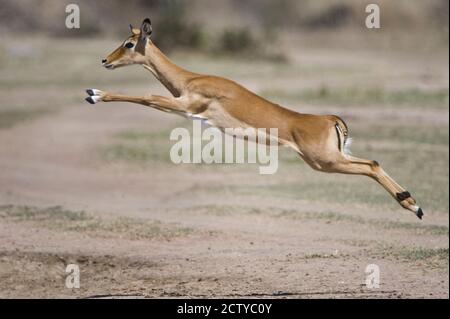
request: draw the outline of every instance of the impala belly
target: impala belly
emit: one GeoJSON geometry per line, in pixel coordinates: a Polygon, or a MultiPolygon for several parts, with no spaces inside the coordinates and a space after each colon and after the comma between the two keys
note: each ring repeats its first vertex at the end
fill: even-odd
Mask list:
{"type": "MultiPolygon", "coordinates": [[[[189,118],[198,119],[211,126],[216,127],[227,133],[226,129],[253,129],[255,130],[263,128],[256,128],[252,126],[245,122],[239,120],[230,115],[223,107],[219,102],[213,101],[215,102],[210,103],[207,109],[203,112],[194,114],[190,113],[186,113],[189,118]]],[[[276,143],[284,146],[293,148],[296,151],[300,153],[296,144],[290,141],[280,138],[277,134],[277,136],[270,135],[270,139],[271,139],[276,143]]]]}
{"type": "Polygon", "coordinates": [[[223,107],[218,101],[214,101],[209,104],[207,108],[204,112],[193,115],[193,117],[204,119],[207,124],[217,127],[221,129],[232,128],[242,128],[244,129],[252,127],[246,123],[235,118],[230,115],[223,107]]]}

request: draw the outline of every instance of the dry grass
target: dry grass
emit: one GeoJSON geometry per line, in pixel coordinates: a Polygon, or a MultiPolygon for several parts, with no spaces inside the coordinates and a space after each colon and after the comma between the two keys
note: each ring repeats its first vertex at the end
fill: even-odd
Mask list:
{"type": "Polygon", "coordinates": [[[81,233],[85,233],[93,237],[116,238],[122,238],[134,240],[169,240],[178,237],[191,235],[195,233],[194,229],[170,224],[164,224],[159,221],[154,221],[127,217],[103,218],[89,214],[83,211],[71,211],[58,206],[42,208],[37,207],[5,205],[7,206],[0,206],[0,219],[7,221],[20,223],[28,223],[35,227],[46,227],[52,230],[65,231],[81,233]]]}

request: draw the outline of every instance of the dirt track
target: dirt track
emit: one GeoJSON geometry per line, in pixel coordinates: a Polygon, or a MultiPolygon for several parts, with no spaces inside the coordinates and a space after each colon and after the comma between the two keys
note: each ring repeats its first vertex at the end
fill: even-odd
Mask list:
{"type": "MultiPolygon", "coordinates": [[[[80,102],[67,104],[61,109],[0,131],[0,204],[6,205],[0,208],[0,297],[87,297],[91,296],[186,297],[381,298],[448,298],[448,206],[429,208],[423,222],[399,208],[378,186],[363,178],[336,176],[316,173],[300,162],[293,164],[291,156],[275,178],[258,176],[255,166],[180,166],[157,160],[137,164],[124,161],[104,160],[101,150],[117,142],[117,135],[129,130],[151,134],[169,130],[180,123],[179,118],[156,111],[125,104],[91,106],[80,102]],[[65,289],[65,264],[77,263],[81,270],[81,289],[65,289]],[[378,264],[381,272],[381,288],[367,290],[365,283],[367,264],[378,264]],[[292,191],[288,187],[299,181],[301,188],[292,191]],[[372,192],[376,197],[367,199],[359,195],[372,192]],[[354,198],[340,198],[359,190],[354,198]],[[325,189],[324,198],[319,197],[321,189],[325,189]],[[295,192],[307,194],[295,198],[295,192]]],[[[401,113],[401,124],[418,123],[448,127],[448,121],[442,120],[449,110],[401,113]]],[[[361,138],[358,143],[372,145],[368,151],[381,147],[389,149],[399,146],[392,141],[366,142],[361,138]]],[[[371,115],[348,107],[343,113],[360,115],[353,122],[375,120],[371,115]]],[[[26,101],[32,101],[33,88],[24,91],[26,101]]],[[[44,91],[50,101],[53,93],[50,88],[44,91]]],[[[391,167],[395,175],[404,176],[401,171],[391,167]]],[[[422,144],[431,151],[438,146],[422,144]]],[[[162,139],[163,143],[170,143],[168,136],[162,139]]],[[[153,147],[151,138],[146,147],[153,147]]],[[[318,108],[310,105],[309,112],[318,108]]]]}

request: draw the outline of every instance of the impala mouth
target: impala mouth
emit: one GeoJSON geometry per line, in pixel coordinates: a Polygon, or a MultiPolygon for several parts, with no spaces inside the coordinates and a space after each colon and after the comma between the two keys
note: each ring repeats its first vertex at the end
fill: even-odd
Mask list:
{"type": "Polygon", "coordinates": [[[111,70],[114,69],[114,65],[110,64],[103,64],[103,66],[107,69],[111,70]]]}

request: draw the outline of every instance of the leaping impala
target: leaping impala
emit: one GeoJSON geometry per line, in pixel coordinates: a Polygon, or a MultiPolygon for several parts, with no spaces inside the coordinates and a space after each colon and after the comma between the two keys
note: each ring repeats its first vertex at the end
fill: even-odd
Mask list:
{"type": "Polygon", "coordinates": [[[132,35],[125,40],[123,44],[102,61],[104,67],[111,70],[119,67],[136,64],[141,65],[148,70],[169,90],[173,97],[167,97],[155,95],[135,96],[120,95],[95,89],[88,89],[86,100],[92,104],[99,102],[130,102],[144,105],[164,111],[205,119],[212,125],[221,129],[230,128],[278,128],[278,142],[293,149],[307,163],[314,169],[323,172],[364,175],[373,179],[383,186],[390,195],[404,208],[413,212],[421,219],[424,213],[409,193],[388,175],[376,161],[363,159],[352,156],[345,150],[349,143],[347,126],[342,119],[334,115],[315,115],[298,113],[271,102],[253,93],[235,82],[221,77],[199,74],[188,71],[172,63],[154,44],[150,38],[152,31],[150,19],[146,18],[138,30],[130,25],[132,35]]]}

